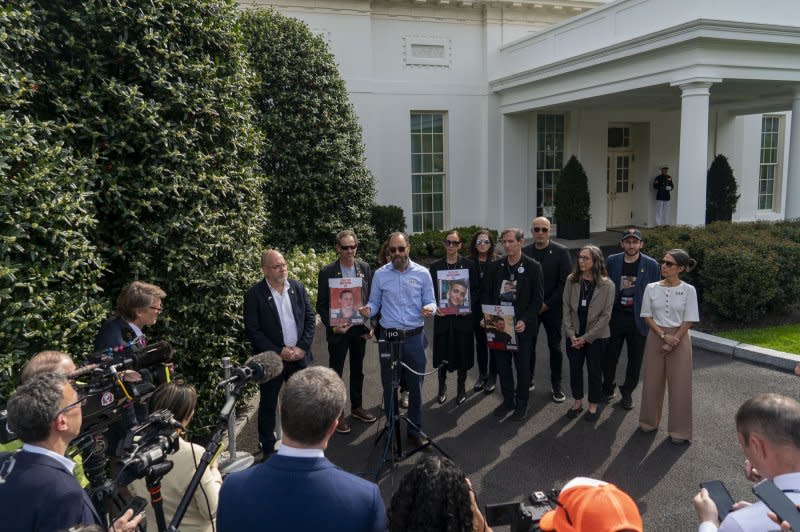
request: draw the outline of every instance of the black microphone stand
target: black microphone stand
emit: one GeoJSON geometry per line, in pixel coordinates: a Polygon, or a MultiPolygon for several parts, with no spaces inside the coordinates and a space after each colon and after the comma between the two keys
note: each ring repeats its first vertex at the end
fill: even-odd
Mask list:
{"type": "Polygon", "coordinates": [[[389,353],[380,353],[381,358],[388,354],[389,360],[383,360],[380,362],[390,364],[392,392],[389,396],[389,403],[386,407],[386,425],[379,433],[375,441],[375,446],[386,435],[386,446],[379,462],[375,476],[376,481],[385,467],[395,468],[397,463],[431,446],[445,457],[449,458],[446,452],[435,443],[433,439],[421,430],[407,415],[399,413],[399,401],[400,379],[404,367],[414,374],[417,373],[403,362],[403,340],[386,340],[389,353]],[[401,422],[405,422],[410,427],[415,429],[425,442],[413,449],[403,450],[401,422]]]}
{"type": "Polygon", "coordinates": [[[183,496],[169,525],[166,530],[170,532],[177,532],[179,526],[201,481],[203,475],[211,461],[219,449],[223,438],[223,434],[227,427],[228,419],[232,412],[236,401],[241,395],[247,380],[237,384],[229,394],[226,403],[223,407],[220,414],[217,427],[211,439],[183,496]]]}
{"type": "Polygon", "coordinates": [[[161,480],[173,467],[173,462],[168,461],[149,467],[146,479],[146,483],[151,500],[151,505],[155,514],[159,532],[165,530],[166,526],[166,522],[163,510],[163,499],[161,495],[161,480]]]}

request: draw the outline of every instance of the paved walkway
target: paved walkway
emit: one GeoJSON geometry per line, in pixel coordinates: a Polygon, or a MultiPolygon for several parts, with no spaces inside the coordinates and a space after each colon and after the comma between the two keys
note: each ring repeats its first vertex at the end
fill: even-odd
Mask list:
{"type": "MultiPolygon", "coordinates": [[[[595,424],[564,418],[569,402],[558,404],[550,402],[549,367],[543,337],[539,339],[535,392],[531,394],[530,415],[526,423],[498,422],[490,413],[500,402],[499,390],[491,395],[469,392],[466,404],[455,406],[455,375],[448,378],[450,400],[442,406],[436,402],[436,377],[430,375],[424,383],[424,428],[470,477],[481,504],[523,499],[532,491],[560,487],[573,476],[584,475],[612,481],[634,497],[643,515],[646,531],[696,530],[697,523],[691,501],[702,480],[723,479],[735,499],[753,499],[749,483],[740,471],[743,458],[736,439],[734,416],[739,405],[754,394],[767,391],[797,396],[800,379],[792,374],[696,347],[694,353],[694,440],[691,446],[677,447],[668,442],[665,419],[660,430],[648,436],[637,432],[639,388],[634,396],[638,407],[629,412],[610,404],[595,424]]],[[[369,426],[353,419],[351,434],[334,436],[326,456],[344,469],[371,478],[380,452],[372,444],[382,424],[382,420],[369,426]]],[[[364,407],[379,415],[380,389],[376,346],[370,342],[365,363],[364,407]]],[[[402,476],[417,458],[413,456],[379,481],[387,506],[402,476]]],[[[255,423],[250,423],[239,437],[239,446],[252,452],[255,447],[255,423]]],[[[328,364],[323,332],[318,330],[314,346],[315,364],[328,364]]],[[[626,358],[623,353],[619,369],[620,377],[624,371],[626,358]]],[[[565,360],[564,391],[569,393],[565,360]]],[[[474,383],[474,369],[467,385],[474,383]]]]}

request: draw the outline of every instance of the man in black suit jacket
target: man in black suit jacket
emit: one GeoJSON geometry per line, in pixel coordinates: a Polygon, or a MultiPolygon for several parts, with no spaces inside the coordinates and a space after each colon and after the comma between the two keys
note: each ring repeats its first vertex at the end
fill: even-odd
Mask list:
{"type": "Polygon", "coordinates": [[[260,394],[258,418],[259,441],[265,458],[274,452],[276,411],[278,397],[282,384],[294,373],[308,366],[312,359],[311,349],[315,328],[315,314],[308,301],[306,291],[300,282],[288,279],[287,263],[278,251],[269,250],[262,253],[261,266],[265,278],[247,291],[244,302],[245,333],[252,345],[254,354],[270,351],[278,353],[283,360],[284,369],[281,375],[260,385],[260,394]]]}
{"type": "MultiPolygon", "coordinates": [[[[20,452],[0,455],[0,512],[3,528],[7,530],[44,531],[65,530],[80,524],[104,525],[89,498],[73,475],[74,462],[64,456],[69,443],[80,433],[82,418],[81,408],[83,400],[64,375],[59,373],[42,373],[34,376],[14,392],[7,405],[9,425],[24,443],[20,452]]],[[[133,531],[144,514],[132,518],[132,510],[115,522],[113,530],[133,531]]]]}
{"type": "Polygon", "coordinates": [[[162,300],[166,298],[166,294],[159,286],[139,281],[134,281],[123,288],[118,296],[116,304],[116,311],[117,315],[104,322],[95,340],[95,352],[128,344],[139,338],[142,344],[146,343],[143,332],[144,327],[154,325],[163,310],[162,300]]]}
{"type": "MultiPolygon", "coordinates": [[[[356,318],[363,319],[357,312],[357,308],[368,302],[371,273],[369,265],[365,262],[355,259],[358,243],[355,233],[351,230],[343,230],[336,235],[336,249],[340,258],[327,265],[319,272],[316,310],[326,328],[330,367],[342,378],[345,358],[350,351],[350,393],[352,417],[367,423],[373,423],[377,418],[362,407],[363,367],[366,339],[372,336],[372,332],[368,325],[332,325],[330,311],[330,295],[329,280],[350,277],[361,278],[360,303],[356,304],[354,310],[356,318]]],[[[351,429],[343,413],[335,430],[340,433],[348,433],[351,429]]],[[[352,292],[348,297],[352,298],[352,292]]]]}
{"type": "Polygon", "coordinates": [[[482,286],[481,299],[484,305],[514,305],[514,330],[517,336],[517,351],[492,350],[491,354],[494,358],[498,372],[504,402],[493,412],[496,417],[502,418],[513,411],[512,421],[522,421],[526,420],[530,380],[530,354],[533,348],[532,340],[539,327],[538,317],[543,301],[543,276],[541,264],[522,253],[523,233],[519,228],[507,228],[501,234],[501,240],[507,256],[490,264],[487,269],[482,286]],[[512,359],[516,369],[516,392],[512,368],[512,359]],[[513,286],[515,290],[509,290],[509,286],[513,286]],[[505,301],[509,296],[513,301],[505,301]]]}

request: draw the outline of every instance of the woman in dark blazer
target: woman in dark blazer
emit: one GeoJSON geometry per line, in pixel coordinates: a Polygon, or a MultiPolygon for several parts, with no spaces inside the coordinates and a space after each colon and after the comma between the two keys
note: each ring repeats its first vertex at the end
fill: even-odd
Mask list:
{"type": "Polygon", "coordinates": [[[567,413],[567,418],[574,419],[583,409],[583,367],[585,361],[588,372],[588,395],[589,407],[584,419],[591,422],[596,421],[599,415],[598,406],[603,397],[602,388],[602,365],[610,335],[609,325],[614,301],[615,285],[608,277],[602,252],[596,245],[586,245],[580,251],[572,273],[568,276],[563,296],[563,322],[567,356],[570,364],[570,382],[574,403],[567,413]]]}
{"type": "MultiPolygon", "coordinates": [[[[474,386],[475,392],[483,389],[485,393],[490,394],[496,387],[497,370],[494,366],[494,361],[490,359],[485,329],[479,324],[483,316],[480,299],[477,292],[473,296],[473,313],[474,319],[473,330],[476,347],[476,356],[479,373],[479,377],[474,386]]],[[[497,258],[495,250],[496,244],[491,232],[487,229],[480,229],[474,233],[470,245],[470,256],[475,264],[478,277],[479,289],[482,288],[483,278],[489,264],[497,258]]]]}

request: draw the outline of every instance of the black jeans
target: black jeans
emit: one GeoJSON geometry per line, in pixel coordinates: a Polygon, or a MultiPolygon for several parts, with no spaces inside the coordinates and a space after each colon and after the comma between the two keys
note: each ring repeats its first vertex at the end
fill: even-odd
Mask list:
{"type": "Polygon", "coordinates": [[[607,355],[604,362],[603,371],[603,391],[606,396],[614,393],[616,371],[623,344],[627,343],[627,356],[628,360],[625,380],[620,389],[623,396],[630,396],[638,385],[642,363],[646,337],[639,334],[634,318],[632,313],[614,312],[610,322],[610,336],[607,355]]]}
{"type": "Polygon", "coordinates": [[[474,328],[474,332],[476,352],[476,358],[479,374],[481,376],[495,376],[497,372],[495,367],[494,358],[489,356],[489,350],[487,345],[486,330],[477,323],[474,328]]]}
{"type": "MultiPolygon", "coordinates": [[[[546,335],[550,358],[550,362],[551,384],[554,391],[561,391],[561,381],[563,357],[561,349],[561,341],[562,319],[561,308],[557,309],[550,309],[539,316],[539,321],[544,327],[546,335]]],[[[533,382],[535,371],[537,338],[538,334],[538,328],[532,340],[530,367],[531,382],[533,382]]]]}
{"type": "Polygon", "coordinates": [[[329,361],[329,365],[341,378],[343,374],[345,359],[349,350],[350,358],[349,356],[350,381],[349,385],[351,405],[352,409],[360,408],[362,405],[362,392],[364,376],[363,373],[363,361],[365,354],[365,347],[366,341],[359,335],[344,334],[344,338],[337,338],[338,342],[328,343],[329,361]]]}
{"type": "Polygon", "coordinates": [[[598,339],[580,349],[573,349],[568,339],[565,345],[570,366],[570,383],[573,399],[583,399],[584,395],[583,378],[583,367],[585,362],[587,367],[588,377],[588,402],[593,403],[600,403],[604,397],[602,393],[602,361],[607,351],[608,339],[598,339]]]}
{"type": "Polygon", "coordinates": [[[520,335],[518,339],[519,351],[511,351],[491,350],[492,356],[495,360],[503,398],[503,405],[510,408],[514,407],[518,410],[523,410],[527,408],[529,395],[530,375],[530,359],[531,337],[520,335]],[[512,359],[516,369],[516,390],[514,384],[514,374],[512,368],[512,359]]]}

